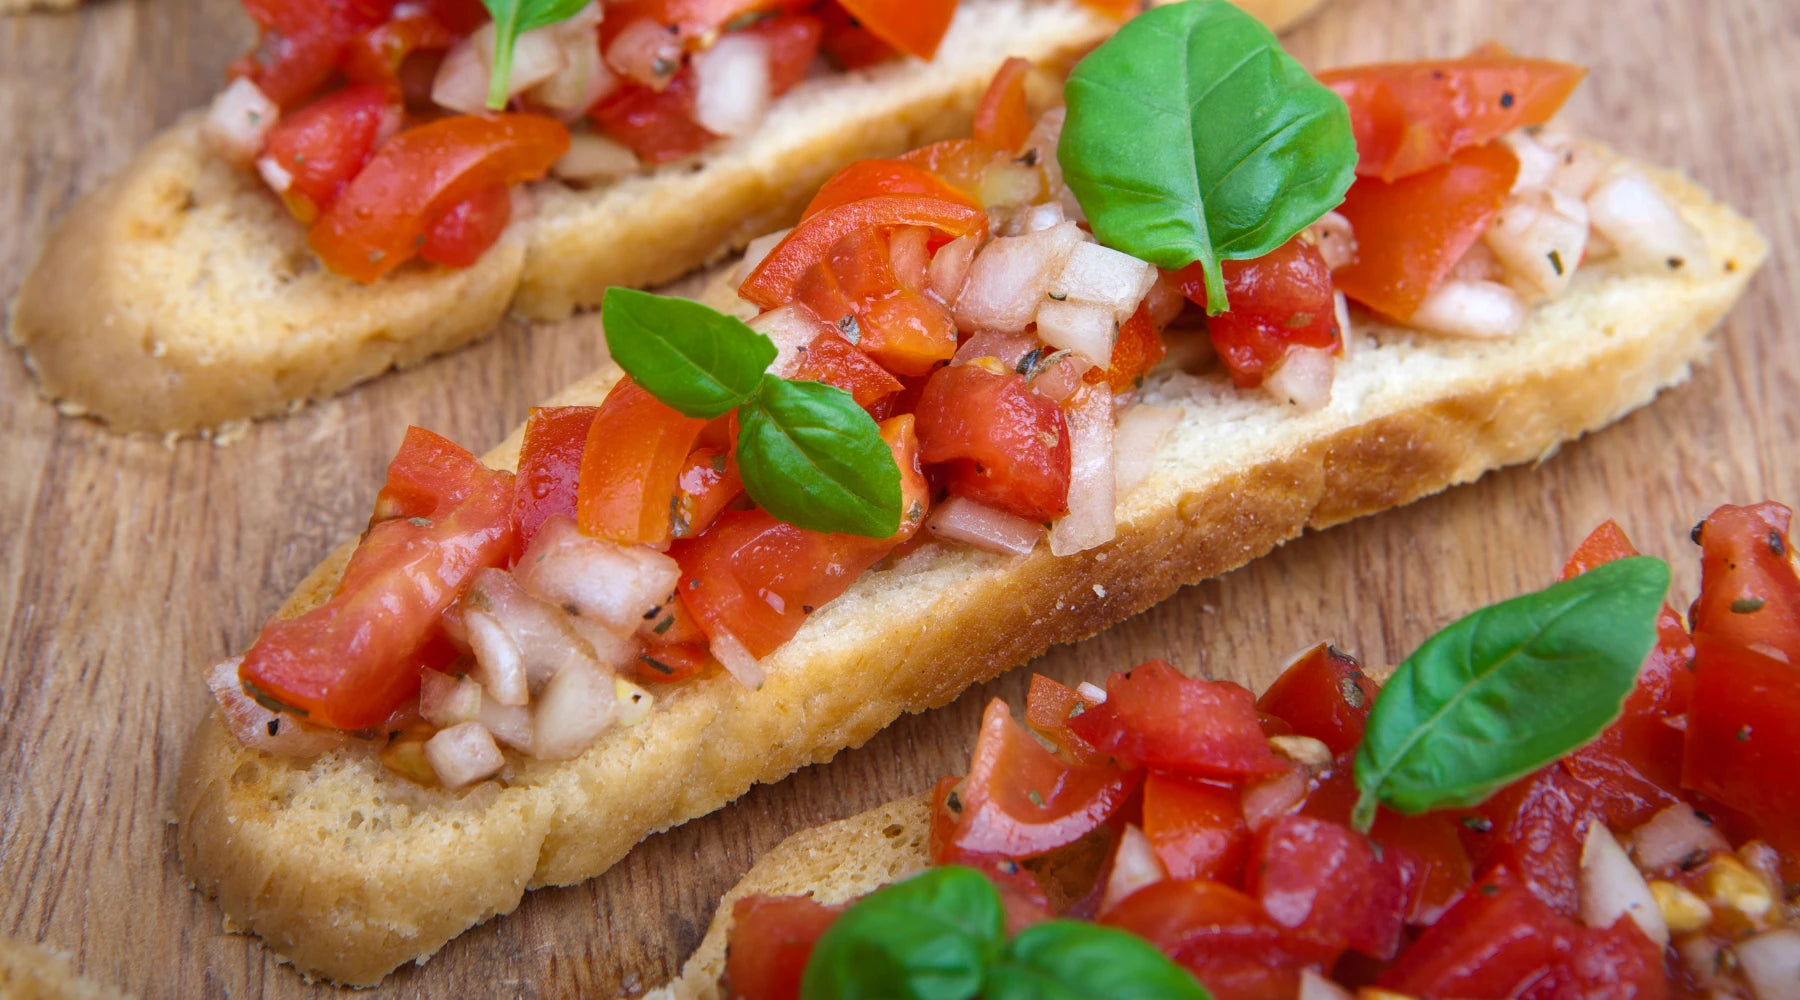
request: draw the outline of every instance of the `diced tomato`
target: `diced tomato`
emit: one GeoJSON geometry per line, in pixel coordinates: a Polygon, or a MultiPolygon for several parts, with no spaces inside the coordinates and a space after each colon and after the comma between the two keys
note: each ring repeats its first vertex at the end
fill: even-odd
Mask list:
{"type": "Polygon", "coordinates": [[[945,367],[933,374],[918,402],[917,413],[923,460],[946,484],[950,492],[1037,522],[1052,521],[1066,510],[1071,464],[1071,449],[1065,413],[1055,403],[1031,391],[1025,379],[1016,373],[997,374],[973,365],[945,367]]]}
{"type": "Polygon", "coordinates": [[[1786,662],[1800,664],[1800,587],[1790,555],[1788,532],[1792,512],[1783,504],[1769,501],[1746,507],[1727,505],[1716,509],[1695,531],[1703,550],[1701,591],[1690,612],[1695,637],[1710,635],[1742,647],[1776,650],[1786,662]]]}
{"type": "Polygon", "coordinates": [[[417,52],[448,50],[460,36],[425,7],[409,7],[409,14],[386,22],[351,39],[342,54],[341,61],[345,76],[353,82],[380,85],[393,94],[402,88],[402,68],[408,57],[417,52]]]}
{"type": "Polygon", "coordinates": [[[1250,833],[1242,810],[1241,795],[1237,789],[1153,771],[1144,781],[1142,829],[1171,878],[1204,879],[1241,885],[1245,860],[1250,848],[1250,833]]]}
{"type": "Polygon", "coordinates": [[[933,859],[941,864],[985,855],[1016,859],[1034,857],[1073,843],[1103,825],[1123,806],[1143,776],[1106,765],[1071,764],[1046,751],[1011,715],[1004,701],[995,698],[987,706],[968,773],[959,796],[933,821],[947,828],[932,837],[941,854],[933,859]]]}
{"type": "Polygon", "coordinates": [[[914,225],[930,228],[950,239],[987,232],[987,213],[964,203],[915,195],[888,195],[865,198],[824,210],[797,226],[759,263],[740,288],[740,295],[767,309],[793,299],[796,286],[809,269],[827,259],[833,247],[846,235],[872,229],[887,231],[899,226],[914,225]]]}
{"type": "Polygon", "coordinates": [[[623,85],[601,100],[588,113],[601,130],[631,148],[640,159],[651,164],[659,164],[694,155],[717,141],[720,137],[701,126],[694,120],[696,87],[694,71],[689,67],[676,74],[660,92],[634,83],[623,85]]]}
{"type": "Polygon", "coordinates": [[[976,142],[993,150],[1008,153],[1016,152],[1029,135],[1033,125],[1026,103],[1025,83],[1031,68],[1031,61],[1018,57],[1009,57],[1000,67],[976,109],[973,121],[973,137],[976,142]]]}
{"type": "Polygon", "coordinates": [[[742,494],[743,486],[736,464],[728,451],[702,447],[694,450],[688,457],[678,478],[672,511],[672,537],[691,537],[704,531],[729,504],[742,494]]]}
{"type": "Polygon", "coordinates": [[[823,185],[801,215],[802,222],[825,210],[866,198],[884,195],[915,195],[941,199],[978,209],[979,205],[964,192],[952,186],[927,169],[898,160],[884,159],[868,159],[854,162],[836,173],[823,185]]]}
{"type": "Polygon", "coordinates": [[[1291,664],[1256,702],[1258,710],[1286,721],[1296,733],[1320,740],[1336,755],[1351,752],[1359,744],[1380,685],[1363,673],[1355,659],[1328,644],[1320,644],[1291,664]]]}
{"type": "Polygon", "coordinates": [[[703,645],[696,643],[675,643],[649,646],[633,661],[634,672],[638,678],[654,683],[674,683],[699,674],[712,666],[715,661],[703,645]]]}
{"type": "MultiPolygon", "coordinates": [[[[1430,924],[1471,885],[1473,867],[1460,835],[1466,831],[1452,813],[1436,812],[1409,817],[1381,807],[1367,838],[1380,847],[1382,862],[1395,871],[1406,895],[1405,921],[1410,924],[1430,924]]],[[[1301,809],[1301,814],[1348,825],[1357,796],[1352,767],[1353,750],[1339,755],[1332,770],[1309,794],[1301,809]]]]}
{"type": "Polygon", "coordinates": [[[1078,763],[1089,763],[1098,760],[1099,756],[1090,745],[1067,727],[1068,720],[1085,709],[1084,703],[1074,690],[1040,674],[1032,674],[1027,697],[1026,723],[1036,732],[1055,743],[1068,758],[1078,763]]]}
{"type": "Polygon", "coordinates": [[[847,13],[875,36],[902,53],[928,60],[934,56],[938,45],[949,26],[957,6],[956,0],[837,0],[847,13]]]}
{"type": "Polygon", "coordinates": [[[1259,723],[1251,693],[1236,683],[1186,677],[1162,660],[1151,660],[1131,670],[1110,676],[1107,683],[1107,700],[1070,720],[1069,727],[1100,750],[1128,764],[1200,778],[1239,781],[1278,773],[1289,766],[1271,752],[1259,723]]]}
{"type": "MultiPolygon", "coordinates": [[[[929,171],[974,200],[980,202],[985,179],[994,168],[1012,169],[1024,167],[1011,153],[992,150],[972,139],[952,139],[938,142],[902,154],[897,160],[929,171]]],[[[1034,173],[1037,184],[1036,192],[1026,192],[1028,201],[1037,201],[1047,192],[1048,184],[1041,164],[1033,164],[1026,168],[1034,173]]]]}
{"type": "MultiPolygon", "coordinates": [[[[1263,257],[1247,261],[1223,261],[1222,266],[1229,311],[1207,318],[1208,335],[1236,385],[1246,388],[1257,386],[1286,359],[1289,352],[1298,347],[1341,350],[1341,334],[1336,320],[1333,275],[1317,248],[1298,236],[1263,257]]],[[[1198,305],[1206,305],[1204,273],[1197,262],[1174,275],[1183,293],[1198,305]]]]}
{"type": "Polygon", "coordinates": [[[768,45],[770,64],[770,86],[773,96],[781,96],[805,79],[819,49],[822,27],[820,20],[812,16],[799,15],[774,17],[764,20],[742,30],[762,38],[768,45]]]}
{"type": "Polygon", "coordinates": [[[822,382],[849,391],[858,405],[867,408],[902,390],[902,385],[895,377],[840,335],[828,332],[819,336],[809,345],[792,378],[822,382]]]}
{"type": "Polygon", "coordinates": [[[849,71],[874,66],[898,57],[899,53],[837,3],[827,3],[817,9],[823,24],[820,48],[840,67],[849,71]]]}
{"type": "Polygon", "coordinates": [[[1464,149],[1488,143],[1520,127],[1548,122],[1583,78],[1587,70],[1565,63],[1500,55],[1487,57],[1381,64],[1330,70],[1318,74],[1318,79],[1337,92],[1348,104],[1359,157],[1357,173],[1389,182],[1440,166],[1464,149]]]}
{"type": "Polygon", "coordinates": [[[376,512],[388,516],[371,525],[350,561],[338,589],[326,603],[296,618],[271,620],[242,661],[240,677],[253,688],[313,722],[346,730],[378,725],[418,690],[421,667],[442,667],[447,660],[423,661],[440,635],[442,613],[460,596],[478,568],[504,566],[513,548],[513,475],[484,468],[472,454],[433,433],[411,427],[389,470],[389,486],[377,500],[376,512]]]}
{"type": "Polygon", "coordinates": [[[1398,950],[1406,899],[1397,871],[1380,861],[1368,839],[1339,823],[1291,814],[1271,822],[1256,833],[1252,846],[1246,888],[1273,920],[1295,934],[1331,949],[1350,948],[1375,958],[1390,959],[1398,950]]]}
{"type": "Polygon", "coordinates": [[[613,32],[633,21],[643,18],[674,28],[684,41],[699,41],[747,22],[758,24],[800,11],[809,5],[805,0],[609,0],[603,28],[613,32]]]}
{"type": "Polygon", "coordinates": [[[295,0],[246,0],[245,9],[262,29],[258,48],[232,65],[231,76],[247,76],[272,100],[290,111],[332,79],[351,39],[388,21],[395,5],[393,0],[346,0],[324,6],[295,0]]]}
{"type": "Polygon", "coordinates": [[[1800,856],[1800,797],[1791,793],[1800,765],[1800,668],[1753,649],[1738,646],[1716,635],[1696,633],[1696,673],[1687,723],[1683,784],[1750,816],[1762,837],[1792,856],[1800,856]]]}
{"type": "Polygon", "coordinates": [[[460,268],[472,266],[499,237],[510,220],[512,202],[509,187],[497,184],[480,190],[448,209],[427,230],[418,252],[422,259],[447,266],[460,268]]]}
{"type": "Polygon", "coordinates": [[[1217,1000],[1289,1000],[1297,994],[1301,969],[1335,957],[1315,944],[1294,938],[1266,915],[1259,901],[1222,883],[1171,878],[1139,889],[1101,917],[1100,923],[1118,927],[1145,938],[1195,975],[1217,1000]]]}
{"type": "Polygon", "coordinates": [[[683,416],[625,376],[611,389],[590,426],[579,475],[577,520],[582,534],[623,544],[660,544],[671,538],[673,505],[680,477],[705,420],[683,416]]]}
{"type": "Polygon", "coordinates": [[[600,408],[592,406],[533,407],[526,422],[519,459],[513,511],[517,548],[514,558],[523,553],[545,520],[556,514],[575,518],[577,512],[578,480],[589,430],[600,408]]]}
{"type": "Polygon", "coordinates": [[[283,117],[269,132],[263,154],[291,176],[290,186],[281,194],[289,209],[303,223],[311,223],[321,212],[330,208],[342,190],[372,157],[385,119],[399,120],[400,109],[390,103],[388,92],[377,86],[357,85],[345,87],[283,117]]]}
{"type": "Polygon", "coordinates": [[[957,328],[949,312],[934,300],[901,285],[893,267],[890,243],[886,234],[876,230],[860,230],[847,234],[828,250],[825,260],[812,267],[795,287],[794,299],[854,338],[857,348],[896,374],[922,375],[953,356],[957,348],[957,328]]]}
{"type": "Polygon", "coordinates": [[[1167,349],[1160,330],[1151,317],[1147,306],[1141,306],[1120,326],[1109,365],[1106,369],[1092,368],[1084,376],[1084,381],[1093,384],[1104,381],[1118,394],[1137,388],[1145,374],[1166,357],[1167,349]]]}
{"type": "Polygon", "coordinates": [[[1365,176],[1353,184],[1339,210],[1353,225],[1358,247],[1355,262],[1332,273],[1337,288],[1356,301],[1400,321],[1410,317],[1427,294],[1440,283],[1483,234],[1510,193],[1519,163],[1507,146],[1493,143],[1461,150],[1449,163],[1390,183],[1365,176]]]}
{"type": "Polygon", "coordinates": [[[771,896],[758,894],[741,897],[733,904],[731,932],[726,952],[725,977],[728,985],[723,994],[731,1000],[799,1000],[801,976],[816,942],[844,908],[822,904],[806,896],[771,896]]]}
{"type": "Polygon", "coordinates": [[[569,131],[553,119],[531,114],[502,114],[491,116],[450,116],[401,132],[382,145],[309,231],[309,242],[329,268],[361,282],[371,282],[399,266],[416,253],[431,227],[456,205],[487,189],[540,178],[569,147],[569,131]]]}
{"type": "Polygon", "coordinates": [[[760,509],[723,512],[708,530],[694,538],[676,540],[669,551],[682,568],[681,600],[710,637],[728,632],[757,657],[766,656],[792,637],[816,609],[843,593],[861,573],[918,530],[929,501],[910,414],[888,420],[880,425],[902,474],[902,516],[899,530],[887,540],[812,532],[782,522],[760,509]]]}

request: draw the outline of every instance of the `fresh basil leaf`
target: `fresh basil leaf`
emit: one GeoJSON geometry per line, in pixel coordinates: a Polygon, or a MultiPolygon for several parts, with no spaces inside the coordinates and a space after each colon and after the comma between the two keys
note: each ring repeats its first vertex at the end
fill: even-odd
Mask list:
{"type": "Polygon", "coordinates": [[[1173,271],[1198,260],[1204,268],[1209,313],[1227,310],[1220,260],[1257,258],[1274,250],[1341,202],[1353,179],[1357,156],[1346,104],[1284,52],[1268,28],[1227,0],[1193,0],[1150,9],[1134,18],[1078,64],[1066,85],[1067,116],[1057,152],[1065,177],[1101,243],[1173,271]]]}
{"type": "Polygon", "coordinates": [[[874,420],[843,390],[817,382],[788,380],[767,376],[755,396],[740,408],[739,469],[747,494],[760,506],[778,519],[808,530],[883,538],[898,530],[902,497],[900,471],[874,420]]]}
{"type": "Polygon", "coordinates": [[[725,414],[754,395],[767,367],[778,356],[774,343],[739,320],[697,302],[617,287],[607,290],[602,303],[602,321],[610,355],[635,381],[663,402],[688,417],[710,419],[725,414]]]}
{"type": "Polygon", "coordinates": [[[518,36],[526,31],[567,20],[583,9],[589,0],[481,0],[492,17],[495,30],[495,49],[491,62],[490,90],[487,103],[491,110],[503,110],[507,103],[513,54],[518,36]]]}
{"type": "Polygon", "coordinates": [[[1438,632],[1405,660],[1383,688],[1371,712],[1353,768],[1360,795],[1352,819],[1359,830],[1368,831],[1379,803],[1408,814],[1477,804],[1502,786],[1557,759],[1594,738],[1615,719],[1657,637],[1657,618],[1671,578],[1667,564],[1655,558],[1633,557],[1609,563],[1551,587],[1482,609],[1438,632]]]}
{"type": "Polygon", "coordinates": [[[1021,932],[1011,943],[1001,960],[991,967],[982,990],[983,1000],[1089,1000],[1103,997],[1112,1000],[1211,1000],[1211,994],[1192,976],[1146,940],[1119,929],[1078,921],[1058,920],[1037,924],[1021,932]]]}
{"type": "Polygon", "coordinates": [[[816,943],[802,976],[801,1000],[847,1000],[901,998],[912,1000],[969,1000],[982,988],[984,971],[1000,952],[1004,938],[1004,911],[997,891],[985,876],[967,867],[944,865],[877,890],[850,907],[834,921],[816,943]]]}

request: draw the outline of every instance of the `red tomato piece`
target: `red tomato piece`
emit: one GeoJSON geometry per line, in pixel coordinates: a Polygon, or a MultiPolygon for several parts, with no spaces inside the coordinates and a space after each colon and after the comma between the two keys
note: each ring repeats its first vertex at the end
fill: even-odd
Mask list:
{"type": "Polygon", "coordinates": [[[1357,173],[1389,182],[1440,166],[1464,149],[1488,143],[1520,127],[1548,122],[1583,78],[1587,70],[1564,62],[1499,56],[1370,65],[1321,72],[1317,78],[1338,93],[1348,104],[1359,157],[1357,173]]]}
{"type": "Polygon", "coordinates": [[[894,374],[923,375],[953,356],[958,346],[957,329],[949,312],[934,300],[901,286],[893,267],[890,242],[886,234],[872,229],[849,233],[830,248],[824,261],[810,269],[795,288],[795,299],[854,339],[858,348],[894,374]]]}
{"type": "Polygon", "coordinates": [[[530,411],[523,434],[514,500],[513,515],[518,550],[514,554],[515,560],[530,543],[543,523],[551,516],[562,515],[574,518],[577,512],[578,480],[588,434],[599,408],[591,406],[536,407],[530,411]]]}
{"type": "Polygon", "coordinates": [[[611,389],[591,424],[583,454],[578,490],[577,522],[583,534],[623,544],[661,544],[672,536],[672,508],[680,478],[696,439],[708,421],[682,416],[625,376],[611,389]]]}
{"type": "Polygon", "coordinates": [[[1204,879],[1236,885],[1241,884],[1251,840],[1241,805],[1241,794],[1237,789],[1152,771],[1145,780],[1143,798],[1143,830],[1170,876],[1179,879],[1204,879]]]}
{"type": "Polygon", "coordinates": [[[512,550],[513,475],[485,468],[472,454],[433,433],[412,427],[389,469],[389,486],[377,500],[376,512],[391,515],[372,524],[351,559],[338,589],[327,602],[297,617],[270,621],[242,661],[240,676],[246,684],[313,722],[345,730],[377,726],[419,689],[420,668],[444,666],[445,660],[424,661],[440,635],[442,614],[461,594],[478,568],[504,566],[512,550]]]}
{"type": "Polygon", "coordinates": [[[229,75],[249,77],[265,95],[285,109],[291,110],[331,80],[347,47],[354,37],[379,25],[390,17],[394,0],[349,0],[324,7],[298,0],[246,0],[245,9],[262,29],[257,50],[233,63],[229,75]]]}
{"type": "Polygon", "coordinates": [[[824,905],[804,896],[771,896],[758,894],[739,898],[732,907],[732,926],[726,956],[724,995],[732,1000],[798,1000],[801,978],[814,945],[845,907],[824,905]]]}
{"type": "Polygon", "coordinates": [[[1296,733],[1320,740],[1336,755],[1352,752],[1359,744],[1380,685],[1363,673],[1355,659],[1327,644],[1320,644],[1291,664],[1257,701],[1258,710],[1286,721],[1296,733]]]}
{"type": "Polygon", "coordinates": [[[1020,859],[1038,856],[1075,842],[1109,821],[1135,790],[1143,775],[1104,765],[1070,764],[1047,751],[1013,719],[1004,701],[995,698],[987,705],[970,767],[959,796],[946,802],[947,831],[933,839],[943,853],[933,858],[940,863],[984,856],[1020,859]]]}
{"type": "Polygon", "coordinates": [[[282,196],[294,216],[307,225],[333,204],[342,190],[371,158],[385,120],[398,121],[401,112],[382,87],[362,85],[347,86],[283,117],[269,132],[263,154],[293,178],[282,196]]]}
{"type": "Polygon", "coordinates": [[[816,609],[843,593],[862,572],[915,533],[929,503],[910,414],[888,420],[880,426],[902,473],[903,514],[898,532],[886,539],[811,532],[780,521],[761,509],[723,512],[708,530],[694,538],[676,540],[668,552],[682,567],[681,600],[708,635],[731,634],[756,657],[766,656],[792,637],[816,609]]]}
{"type": "Polygon", "coordinates": [[[884,195],[915,195],[941,199],[979,209],[979,205],[961,190],[952,186],[927,169],[898,160],[884,159],[871,159],[854,162],[836,173],[820,189],[801,215],[802,222],[825,210],[866,198],[884,195]]]}
{"type": "Polygon", "coordinates": [[[679,475],[672,511],[672,537],[691,537],[704,531],[724,509],[742,494],[743,486],[736,464],[728,451],[702,447],[694,450],[688,457],[679,475]]]}
{"type": "Polygon", "coordinates": [[[472,266],[499,237],[509,222],[512,204],[510,191],[505,185],[495,185],[480,190],[447,210],[427,230],[418,252],[422,259],[446,266],[460,268],[472,266]]]}
{"type": "MultiPolygon", "coordinates": [[[[1336,321],[1333,275],[1317,248],[1297,237],[1263,257],[1247,261],[1224,261],[1221,266],[1230,310],[1207,319],[1209,337],[1237,386],[1254,388],[1281,365],[1291,350],[1300,346],[1341,351],[1341,332],[1336,321]]],[[[1182,269],[1174,275],[1183,293],[1196,304],[1206,305],[1204,274],[1198,262],[1182,269]]]]}
{"type": "Polygon", "coordinates": [[[826,259],[834,246],[844,237],[868,229],[890,230],[896,226],[915,225],[930,228],[949,238],[986,234],[987,224],[986,212],[963,203],[918,195],[887,195],[865,198],[821,211],[794,229],[758,264],[739,289],[741,295],[767,310],[795,298],[795,288],[808,270],[826,259]]]}
{"type": "Polygon", "coordinates": [[[633,661],[634,672],[638,678],[654,683],[675,683],[697,675],[711,667],[715,661],[703,644],[685,642],[649,646],[633,661]]]}
{"type": "MultiPolygon", "coordinates": [[[[1443,811],[1408,817],[1381,807],[1367,839],[1380,846],[1382,863],[1394,870],[1405,892],[1405,923],[1432,924],[1471,884],[1473,867],[1460,835],[1465,831],[1452,814],[1443,811]]],[[[1302,805],[1301,814],[1348,825],[1358,794],[1353,781],[1352,752],[1339,754],[1331,773],[1320,782],[1302,805]]]]}
{"type": "Polygon", "coordinates": [[[408,57],[417,52],[440,51],[449,49],[462,35],[446,25],[427,8],[408,8],[413,12],[386,22],[351,39],[340,58],[345,77],[354,82],[379,85],[394,93],[402,87],[402,68],[408,57]]]}
{"type": "Polygon", "coordinates": [[[1748,507],[1727,505],[1716,509],[1696,530],[1695,538],[1703,548],[1701,593],[1689,612],[1695,636],[1710,635],[1742,647],[1776,651],[1787,663],[1800,663],[1800,583],[1791,560],[1788,530],[1792,512],[1783,504],[1767,501],[1748,507]]]}
{"type": "Polygon", "coordinates": [[[1025,379],[1016,373],[997,374],[973,365],[944,367],[931,376],[916,407],[923,461],[945,480],[949,491],[1034,521],[1049,522],[1066,511],[1071,465],[1071,451],[1065,414],[1055,403],[1031,391],[1025,379]]]}
{"type": "Polygon", "coordinates": [[[1000,67],[977,107],[973,121],[973,138],[979,144],[998,152],[1013,153],[1025,142],[1033,126],[1026,102],[1025,82],[1031,69],[1031,61],[1020,57],[1009,57],[1000,67]]]}
{"type": "Polygon", "coordinates": [[[1195,975],[1217,1000],[1289,1000],[1297,994],[1301,969],[1323,962],[1328,965],[1335,956],[1315,944],[1295,939],[1266,915],[1256,899],[1218,882],[1171,879],[1154,883],[1129,896],[1100,918],[1101,923],[1124,929],[1146,939],[1195,975]]]}
{"type": "Polygon", "coordinates": [[[1271,822],[1256,833],[1248,866],[1247,892],[1259,900],[1270,918],[1296,935],[1331,949],[1352,949],[1375,958],[1391,959],[1398,950],[1406,901],[1403,887],[1395,869],[1379,860],[1368,839],[1337,822],[1291,814],[1271,822]]]}
{"type": "MultiPolygon", "coordinates": [[[[1019,165],[1011,153],[992,150],[970,139],[953,139],[940,141],[908,152],[896,158],[900,161],[928,170],[971,198],[978,201],[984,179],[995,165],[1019,165]]],[[[1048,184],[1041,165],[1034,164],[1031,168],[1035,174],[1039,189],[1028,199],[1034,201],[1045,195],[1048,184]]]]}
{"type": "Polygon", "coordinates": [[[839,67],[848,70],[867,68],[899,57],[900,53],[870,30],[837,3],[828,3],[817,9],[824,25],[820,47],[839,67]]]}
{"type": "Polygon", "coordinates": [[[1096,749],[1131,765],[1199,778],[1238,781],[1273,775],[1289,767],[1269,750],[1249,691],[1234,683],[1185,677],[1164,660],[1151,660],[1130,671],[1112,674],[1107,683],[1108,700],[1069,721],[1070,728],[1094,745],[1096,749]]]}
{"type": "Polygon", "coordinates": [[[486,189],[541,178],[569,146],[569,132],[560,122],[534,114],[502,114],[491,116],[451,116],[403,131],[383,144],[309,231],[309,242],[328,267],[355,280],[370,283],[399,266],[417,252],[428,232],[449,210],[486,189]]]}
{"type": "Polygon", "coordinates": [[[1359,178],[1338,210],[1352,222],[1358,245],[1356,261],[1332,274],[1338,290],[1364,305],[1401,321],[1411,316],[1425,296],[1442,281],[1482,235],[1510,193],[1519,166],[1515,155],[1502,144],[1494,143],[1462,149],[1449,163],[1390,183],[1371,178],[1359,178]]]}
{"type": "Polygon", "coordinates": [[[927,60],[934,56],[938,45],[949,26],[957,6],[955,0],[838,0],[846,12],[877,38],[903,53],[927,60]]]}
{"type": "Polygon", "coordinates": [[[1762,837],[1792,856],[1800,856],[1800,796],[1791,794],[1800,765],[1800,671],[1790,664],[1703,632],[1696,635],[1696,673],[1688,717],[1682,783],[1750,816],[1762,837]]]}
{"type": "Polygon", "coordinates": [[[1147,306],[1141,306],[1120,327],[1109,366],[1105,369],[1091,368],[1084,376],[1084,381],[1091,384],[1107,383],[1116,394],[1136,389],[1141,383],[1143,376],[1166,357],[1167,349],[1161,331],[1151,317],[1147,306]]]}
{"type": "Polygon", "coordinates": [[[798,380],[810,380],[832,385],[850,392],[858,405],[867,408],[903,389],[899,380],[840,335],[828,332],[819,336],[809,345],[799,366],[792,377],[798,380]]]}
{"type": "Polygon", "coordinates": [[[1092,747],[1067,727],[1068,720],[1086,709],[1086,705],[1074,690],[1040,674],[1033,674],[1028,691],[1026,719],[1029,727],[1058,746],[1067,757],[1077,763],[1093,763],[1101,758],[1092,747]]]}
{"type": "Polygon", "coordinates": [[[663,90],[658,91],[636,84],[624,84],[601,100],[589,112],[589,116],[601,130],[631,148],[639,158],[650,164],[659,164],[694,155],[721,138],[694,121],[696,87],[694,73],[690,66],[677,73],[663,90]]]}
{"type": "Polygon", "coordinates": [[[609,3],[603,28],[613,32],[642,17],[674,28],[684,41],[695,42],[729,29],[734,25],[760,18],[777,19],[784,13],[793,14],[807,7],[805,0],[615,0],[609,3]]]}
{"type": "Polygon", "coordinates": [[[757,35],[768,44],[770,59],[770,82],[772,94],[779,97],[804,80],[818,51],[822,32],[822,24],[817,17],[801,15],[769,18],[744,29],[746,33],[757,35]]]}

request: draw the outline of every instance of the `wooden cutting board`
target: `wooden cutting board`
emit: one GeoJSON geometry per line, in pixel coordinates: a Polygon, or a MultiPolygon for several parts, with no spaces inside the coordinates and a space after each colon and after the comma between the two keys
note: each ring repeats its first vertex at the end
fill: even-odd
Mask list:
{"type": "MultiPolygon", "coordinates": [[[[39,397],[17,351],[0,352],[0,934],[68,950],[90,975],[146,997],[318,995],[250,938],[223,933],[219,908],[186,887],[173,854],[172,795],[181,747],[208,704],[200,668],[242,648],[282,597],[331,546],[363,526],[384,467],[409,422],[429,426],[479,450],[500,439],[534,402],[604,357],[594,321],[582,318],[551,326],[510,325],[485,343],[249,431],[233,445],[117,438],[89,421],[62,418],[39,397]]],[[[1432,631],[1477,606],[1546,582],[1587,529],[1615,515],[1645,550],[1674,559],[1678,600],[1692,594],[1698,571],[1686,529],[1719,502],[1800,497],[1800,368],[1791,331],[1800,300],[1800,7],[1786,0],[1630,0],[1589,4],[1486,0],[1339,0],[1289,38],[1293,52],[1310,66],[1460,53],[1487,39],[1593,67],[1565,116],[1571,126],[1649,160],[1679,165],[1763,225],[1774,247],[1771,262],[1718,334],[1711,364],[1647,409],[1528,468],[1508,470],[1411,507],[1299,539],[1246,569],[1205,584],[1087,642],[1056,650],[1030,667],[1071,684],[1153,656],[1254,685],[1267,682],[1287,654],[1326,638],[1378,665],[1395,662],[1432,631]]],[[[983,703],[998,695],[1021,705],[1030,670],[1018,670],[939,711],[904,719],[866,745],[642,845],[627,861],[589,884],[531,893],[517,911],[460,937],[429,963],[393,975],[377,996],[632,996],[666,979],[699,939],[718,897],[762,852],[790,832],[917,791],[965,765],[983,703]]],[[[235,0],[96,0],[77,13],[0,18],[0,295],[11,296],[53,218],[183,110],[206,101],[251,34],[235,0]]]]}

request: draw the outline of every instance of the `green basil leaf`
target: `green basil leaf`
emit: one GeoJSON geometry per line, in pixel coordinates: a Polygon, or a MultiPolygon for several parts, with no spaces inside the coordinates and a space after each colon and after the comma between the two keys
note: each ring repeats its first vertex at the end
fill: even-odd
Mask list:
{"type": "Polygon", "coordinates": [[[1378,803],[1408,814],[1477,804],[1500,787],[1557,759],[1594,738],[1617,717],[1657,636],[1657,618],[1671,578],[1667,564],[1655,558],[1633,557],[1605,564],[1567,581],[1479,610],[1434,635],[1400,665],[1382,690],[1371,713],[1353,767],[1360,795],[1352,819],[1361,831],[1370,828],[1378,803]]]}
{"type": "Polygon", "coordinates": [[[1021,932],[1011,943],[1002,959],[990,969],[982,991],[983,1000],[1089,1000],[1103,997],[1112,1000],[1211,1000],[1211,994],[1192,976],[1146,940],[1119,929],[1078,921],[1058,920],[1037,924],[1021,932]]]}
{"type": "Polygon", "coordinates": [[[487,104],[490,110],[503,110],[507,103],[513,54],[518,36],[526,31],[567,20],[584,8],[589,0],[481,0],[493,19],[495,30],[495,49],[491,63],[492,70],[487,104]]]}
{"type": "Polygon", "coordinates": [[[613,358],[637,383],[669,406],[689,417],[709,419],[725,414],[754,395],[767,367],[778,354],[773,342],[741,321],[696,302],[617,287],[607,290],[601,307],[605,338],[613,358]]]}
{"type": "Polygon", "coordinates": [[[1198,260],[1204,266],[1209,313],[1228,309],[1219,261],[1257,258],[1274,250],[1341,202],[1354,177],[1357,156],[1346,104],[1285,53],[1268,28],[1227,0],[1193,0],[1150,9],[1134,18],[1078,64],[1066,85],[1067,117],[1057,153],[1066,179],[1101,243],[1173,271],[1198,260]]]}
{"type": "Polygon", "coordinates": [[[778,519],[808,530],[882,538],[898,530],[902,495],[900,472],[874,420],[843,390],[817,382],[787,380],[765,377],[756,395],[740,408],[739,469],[747,494],[760,506],[778,519]]]}
{"type": "Polygon", "coordinates": [[[984,972],[1000,951],[1004,940],[1004,911],[997,891],[985,876],[967,867],[944,865],[877,890],[849,908],[833,922],[816,943],[802,976],[801,1000],[858,1000],[864,998],[911,998],[915,1000],[969,1000],[981,990],[984,972]]]}

